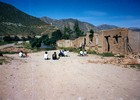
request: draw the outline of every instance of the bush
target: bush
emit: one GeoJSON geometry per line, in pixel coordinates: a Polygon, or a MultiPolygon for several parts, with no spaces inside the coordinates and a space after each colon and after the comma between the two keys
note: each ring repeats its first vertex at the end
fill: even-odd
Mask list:
{"type": "Polygon", "coordinates": [[[10,52],[6,51],[0,51],[0,53],[5,54],[18,54],[18,52],[14,52],[8,51],[10,52]]]}
{"type": "Polygon", "coordinates": [[[6,59],[0,59],[0,65],[2,65],[5,60],[6,59]]]}
{"type": "Polygon", "coordinates": [[[140,64],[131,64],[129,65],[131,68],[135,68],[140,70],[140,64]]]}
{"type": "Polygon", "coordinates": [[[31,40],[30,43],[32,48],[40,47],[41,45],[42,40],[37,38],[35,38],[31,40]]]}
{"type": "Polygon", "coordinates": [[[78,48],[66,47],[59,47],[59,49],[67,50],[71,52],[74,52],[79,53],[80,51],[80,49],[78,48]]]}
{"type": "Polygon", "coordinates": [[[92,50],[93,51],[89,50],[86,52],[89,54],[97,54],[96,51],[92,50]]]}
{"type": "Polygon", "coordinates": [[[23,42],[23,47],[27,49],[32,49],[31,44],[29,43],[23,42]]]}
{"type": "Polygon", "coordinates": [[[102,53],[98,55],[105,57],[111,57],[115,55],[111,53],[102,53]]]}

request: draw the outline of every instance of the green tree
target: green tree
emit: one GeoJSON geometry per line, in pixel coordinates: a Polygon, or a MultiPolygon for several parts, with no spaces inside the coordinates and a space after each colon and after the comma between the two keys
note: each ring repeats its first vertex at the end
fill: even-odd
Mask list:
{"type": "Polygon", "coordinates": [[[27,40],[31,40],[33,38],[31,36],[27,36],[27,40]]]}
{"type": "Polygon", "coordinates": [[[50,39],[49,39],[48,35],[43,35],[42,38],[43,43],[46,45],[51,45],[50,39]]]}
{"type": "Polygon", "coordinates": [[[90,36],[89,34],[90,41],[94,41],[92,40],[94,36],[94,32],[91,28],[90,32],[90,36]]]}
{"type": "Polygon", "coordinates": [[[62,39],[70,39],[70,35],[69,34],[65,34],[65,32],[62,36],[62,39]]]}
{"type": "Polygon", "coordinates": [[[83,32],[80,30],[79,26],[78,21],[76,21],[74,27],[74,32],[76,33],[76,37],[83,36],[83,32]]]}
{"type": "Polygon", "coordinates": [[[4,36],[3,39],[3,40],[7,42],[11,42],[13,40],[11,36],[10,38],[10,35],[6,35],[8,36],[4,36]]]}
{"type": "Polygon", "coordinates": [[[42,39],[35,38],[31,40],[30,43],[32,48],[38,47],[37,48],[41,46],[42,39]]]}
{"type": "Polygon", "coordinates": [[[52,37],[50,39],[51,44],[54,44],[52,45],[56,44],[57,39],[58,40],[61,40],[62,38],[62,34],[60,30],[57,30],[52,33],[52,37]]]}
{"type": "Polygon", "coordinates": [[[14,37],[14,41],[19,41],[20,39],[16,34],[14,37]]]}
{"type": "Polygon", "coordinates": [[[23,36],[21,37],[22,41],[26,41],[27,39],[23,36]]]}
{"type": "Polygon", "coordinates": [[[90,32],[92,36],[94,36],[94,32],[91,28],[90,32]]]}
{"type": "Polygon", "coordinates": [[[70,39],[70,35],[72,34],[72,29],[71,31],[70,27],[64,27],[64,34],[62,35],[62,39],[70,39]]]}

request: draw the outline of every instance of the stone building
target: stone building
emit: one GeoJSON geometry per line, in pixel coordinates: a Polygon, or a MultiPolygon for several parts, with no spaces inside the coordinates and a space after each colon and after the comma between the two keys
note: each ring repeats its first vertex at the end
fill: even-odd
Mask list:
{"type": "Polygon", "coordinates": [[[134,51],[139,52],[140,52],[140,47],[139,47],[140,42],[139,38],[140,40],[140,34],[135,34],[134,32],[130,32],[128,29],[122,28],[116,28],[118,29],[103,30],[97,33],[94,33],[94,34],[93,38],[90,38],[89,35],[91,33],[86,33],[88,34],[84,37],[80,37],[74,40],[61,40],[57,41],[57,45],[61,47],[72,47],[76,48],[80,47],[85,44],[85,49],[88,50],[93,50],[97,52],[98,53],[107,53],[109,52],[114,54],[121,53],[119,54],[124,54],[133,53],[134,51]]]}

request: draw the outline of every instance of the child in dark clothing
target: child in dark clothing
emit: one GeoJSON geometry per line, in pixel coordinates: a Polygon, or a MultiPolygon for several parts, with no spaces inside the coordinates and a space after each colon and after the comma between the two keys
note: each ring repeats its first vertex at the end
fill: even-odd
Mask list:
{"type": "Polygon", "coordinates": [[[54,60],[58,60],[59,58],[56,53],[55,51],[53,55],[52,56],[53,61],[54,60]]]}

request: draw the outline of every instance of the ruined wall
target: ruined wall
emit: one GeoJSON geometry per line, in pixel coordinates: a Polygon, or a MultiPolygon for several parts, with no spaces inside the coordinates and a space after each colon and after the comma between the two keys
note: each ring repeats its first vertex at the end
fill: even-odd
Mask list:
{"type": "Polygon", "coordinates": [[[87,39],[86,44],[86,49],[89,50],[87,49],[92,50],[93,50],[97,52],[101,51],[101,37],[99,33],[94,33],[94,35],[91,42],[91,39],[89,38],[89,34],[86,35],[86,41],[87,39]]]}
{"type": "Polygon", "coordinates": [[[73,47],[72,40],[61,40],[57,41],[57,46],[60,47],[73,47]]]}
{"type": "Polygon", "coordinates": [[[93,38],[93,46],[94,48],[92,49],[98,53],[102,53],[103,52],[102,47],[102,43],[103,39],[102,38],[102,34],[98,33],[99,34],[95,34],[93,38]]]}
{"type": "Polygon", "coordinates": [[[102,52],[111,52],[115,54],[118,53],[124,54],[128,52],[127,51],[126,39],[128,36],[128,29],[118,28],[120,29],[114,29],[101,31],[100,34],[103,34],[101,35],[102,39],[102,44],[101,42],[102,48],[102,52]]]}
{"type": "Polygon", "coordinates": [[[72,47],[76,48],[81,47],[84,43],[84,38],[86,37],[80,37],[74,40],[61,40],[57,41],[57,46],[60,47],[72,47]]]}
{"type": "Polygon", "coordinates": [[[82,46],[84,43],[84,38],[86,37],[80,37],[72,41],[73,47],[77,48],[82,46]]]}
{"type": "Polygon", "coordinates": [[[93,49],[93,38],[91,38],[89,37],[90,33],[86,33],[85,39],[86,37],[86,43],[85,48],[86,50],[91,49],[89,50],[93,49]]]}
{"type": "Polygon", "coordinates": [[[140,32],[133,31],[129,31],[128,35],[130,47],[131,47],[133,52],[136,53],[140,53],[140,32]]]}
{"type": "Polygon", "coordinates": [[[86,42],[85,49],[93,50],[97,52],[97,53],[110,52],[114,53],[115,54],[119,53],[122,54],[127,54],[132,51],[129,51],[131,47],[135,52],[140,52],[140,33],[135,34],[135,32],[130,32],[127,30],[129,29],[120,28],[118,29],[113,29],[100,31],[99,33],[95,33],[93,39],[92,37],[92,42],[91,39],[89,37],[89,33],[84,37],[85,36],[81,37],[80,37],[74,40],[59,40],[57,43],[58,46],[61,47],[72,47],[77,48],[82,46],[83,44],[84,46],[84,42],[86,42]],[[128,34],[128,32],[129,33],[129,37],[128,34]],[[128,41],[129,38],[129,43],[128,41]]]}

